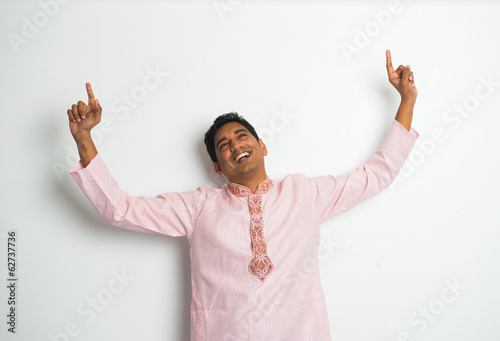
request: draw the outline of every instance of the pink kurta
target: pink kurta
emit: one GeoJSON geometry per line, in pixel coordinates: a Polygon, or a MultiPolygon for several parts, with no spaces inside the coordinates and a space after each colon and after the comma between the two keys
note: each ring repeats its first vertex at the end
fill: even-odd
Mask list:
{"type": "Polygon", "coordinates": [[[268,255],[274,267],[265,280],[261,281],[247,270],[253,256],[249,231],[250,217],[247,197],[240,197],[229,192],[227,183],[219,189],[206,186],[186,193],[164,193],[154,197],[131,197],[118,186],[98,154],[85,169],[80,162],[71,170],[71,174],[104,220],[110,224],[140,232],[148,232],[187,237],[190,245],[192,296],[191,309],[191,340],[287,340],[314,341],[331,340],[326,306],[319,273],[318,260],[320,237],[320,223],[333,216],[380,192],[392,182],[401,168],[419,134],[412,128],[409,132],[398,122],[394,120],[381,146],[365,164],[342,176],[322,176],[311,178],[298,174],[290,175],[281,180],[271,180],[271,188],[262,197],[264,232],[268,255]]]}

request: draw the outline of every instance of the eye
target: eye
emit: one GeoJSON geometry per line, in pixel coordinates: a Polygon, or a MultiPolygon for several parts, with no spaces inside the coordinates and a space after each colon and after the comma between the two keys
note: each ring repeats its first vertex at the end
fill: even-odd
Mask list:
{"type": "Polygon", "coordinates": [[[243,133],[239,135],[239,138],[245,137],[248,135],[245,133],[243,133]]]}
{"type": "Polygon", "coordinates": [[[227,143],[222,143],[221,145],[220,143],[219,149],[222,150],[229,144],[227,143]]]}

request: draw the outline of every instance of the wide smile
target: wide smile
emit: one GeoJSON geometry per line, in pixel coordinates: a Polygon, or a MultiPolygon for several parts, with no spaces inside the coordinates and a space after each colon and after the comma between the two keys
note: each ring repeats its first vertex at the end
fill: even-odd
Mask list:
{"type": "Polygon", "coordinates": [[[251,154],[251,152],[247,151],[240,151],[242,152],[238,152],[233,158],[233,162],[237,163],[241,163],[246,161],[249,157],[251,154]]]}

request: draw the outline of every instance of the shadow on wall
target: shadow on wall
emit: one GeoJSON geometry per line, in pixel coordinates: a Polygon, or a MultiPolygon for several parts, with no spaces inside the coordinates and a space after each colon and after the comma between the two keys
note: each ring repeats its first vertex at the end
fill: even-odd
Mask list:
{"type": "MultiPolygon", "coordinates": [[[[84,196],[83,193],[79,193],[71,186],[66,182],[60,183],[55,181],[54,186],[62,198],[60,201],[66,203],[67,207],[62,209],[67,209],[74,212],[72,215],[77,219],[84,222],[85,228],[89,228],[89,233],[95,233],[96,237],[104,237],[109,236],[109,238],[119,243],[120,235],[125,239],[130,237],[132,233],[137,234],[137,239],[141,239],[146,242],[149,240],[154,243],[154,240],[148,238],[164,238],[156,244],[169,249],[173,249],[180,254],[180,268],[182,273],[176,273],[175,280],[180,282],[178,295],[181,297],[180,302],[178,330],[174,333],[180,336],[181,340],[190,340],[190,315],[191,293],[191,269],[189,247],[189,243],[186,237],[178,238],[155,234],[144,234],[127,230],[105,223],[84,196]]],[[[172,281],[172,274],[167,271],[159,271],[154,275],[163,277],[162,282],[172,281]]],[[[167,302],[158,302],[158,304],[165,306],[167,302]]],[[[157,329],[164,328],[160,324],[157,329]]],[[[71,226],[66,226],[63,228],[71,228],[71,226]]]]}
{"type": "MultiPolygon", "coordinates": [[[[116,243],[120,243],[120,240],[130,239],[131,234],[136,234],[135,239],[153,243],[163,248],[173,249],[180,254],[180,273],[175,274],[175,280],[180,282],[178,294],[181,298],[179,303],[181,306],[178,312],[179,323],[175,334],[180,335],[181,340],[190,340],[190,314],[191,292],[191,269],[189,247],[189,243],[186,237],[178,238],[155,234],[145,234],[128,230],[113,226],[107,223],[101,218],[74,181],[65,181],[59,182],[54,175],[52,187],[56,190],[59,199],[57,201],[64,204],[59,209],[71,212],[74,219],[83,223],[89,234],[95,234],[96,238],[108,238],[116,243]]],[[[172,274],[167,271],[160,271],[154,276],[161,276],[164,282],[172,281],[172,274]]],[[[82,227],[81,223],[62,227],[60,228],[71,229],[82,227]]],[[[165,307],[167,302],[158,302],[160,304],[165,307]]],[[[44,139],[41,143],[47,143],[48,139],[44,139]]],[[[158,325],[158,329],[163,328],[163,325],[158,325]]],[[[52,138],[55,138],[55,133],[52,138]]]]}

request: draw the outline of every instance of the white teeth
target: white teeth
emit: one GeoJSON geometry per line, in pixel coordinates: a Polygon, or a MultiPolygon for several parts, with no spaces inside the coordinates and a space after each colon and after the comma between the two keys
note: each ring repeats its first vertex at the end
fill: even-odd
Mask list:
{"type": "Polygon", "coordinates": [[[240,154],[236,157],[235,161],[237,162],[244,157],[248,156],[250,154],[247,152],[245,152],[240,154]]]}

